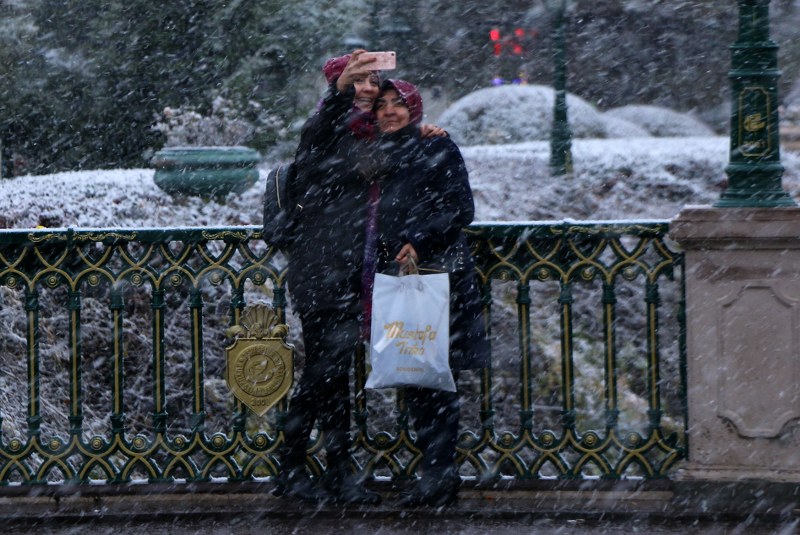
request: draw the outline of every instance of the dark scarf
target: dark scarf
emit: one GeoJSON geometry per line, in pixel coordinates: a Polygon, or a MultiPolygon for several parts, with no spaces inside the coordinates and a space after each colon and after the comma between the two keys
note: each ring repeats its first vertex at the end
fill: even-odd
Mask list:
{"type": "Polygon", "coordinates": [[[361,333],[362,340],[369,340],[371,329],[372,305],[372,298],[377,261],[378,213],[378,208],[380,201],[380,183],[374,180],[369,186],[365,231],[365,246],[361,282],[361,302],[364,316],[361,333]]]}
{"type": "Polygon", "coordinates": [[[418,130],[417,125],[410,125],[397,132],[383,136],[379,136],[376,143],[362,143],[368,147],[373,165],[365,179],[369,180],[369,186],[365,227],[365,244],[361,283],[361,302],[363,313],[363,319],[361,333],[362,340],[366,341],[370,340],[372,309],[372,298],[377,262],[378,221],[379,217],[378,208],[380,203],[381,183],[384,177],[388,175],[392,167],[400,163],[404,148],[412,141],[418,130]]]}
{"type": "Polygon", "coordinates": [[[375,124],[375,115],[371,112],[365,112],[354,106],[348,119],[348,129],[358,140],[370,140],[374,138],[376,129],[375,124]]]}

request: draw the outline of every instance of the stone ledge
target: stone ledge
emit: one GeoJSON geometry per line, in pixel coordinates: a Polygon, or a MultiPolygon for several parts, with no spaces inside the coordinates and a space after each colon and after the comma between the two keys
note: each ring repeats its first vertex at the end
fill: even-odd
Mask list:
{"type": "Polygon", "coordinates": [[[468,483],[463,486],[458,503],[451,507],[435,510],[430,508],[402,509],[397,503],[399,487],[389,482],[371,482],[369,486],[382,494],[385,502],[376,507],[326,505],[317,507],[273,497],[271,482],[175,484],[88,485],[27,487],[4,487],[0,489],[0,518],[15,522],[68,521],[93,519],[174,518],[234,517],[283,518],[305,518],[311,516],[319,519],[366,516],[383,518],[410,517],[513,519],[531,516],[557,518],[648,518],[658,520],[684,520],[755,519],[768,522],[782,522],[800,518],[800,491],[797,485],[768,482],[630,481],[581,480],[577,481],[536,480],[529,482],[501,483],[490,488],[468,483]]]}
{"type": "Polygon", "coordinates": [[[749,249],[800,248],[800,207],[762,208],[716,208],[709,206],[690,205],[685,207],[676,218],[671,221],[669,235],[684,248],[722,248],[729,249],[739,244],[749,249]]]}

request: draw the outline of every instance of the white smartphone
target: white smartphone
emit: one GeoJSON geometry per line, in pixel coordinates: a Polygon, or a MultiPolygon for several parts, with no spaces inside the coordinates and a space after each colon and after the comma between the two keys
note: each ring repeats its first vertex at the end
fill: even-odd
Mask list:
{"type": "Polygon", "coordinates": [[[392,70],[396,69],[396,55],[395,51],[383,51],[379,52],[365,52],[361,54],[360,58],[363,59],[375,58],[375,61],[369,64],[369,68],[372,70],[392,70]]]}

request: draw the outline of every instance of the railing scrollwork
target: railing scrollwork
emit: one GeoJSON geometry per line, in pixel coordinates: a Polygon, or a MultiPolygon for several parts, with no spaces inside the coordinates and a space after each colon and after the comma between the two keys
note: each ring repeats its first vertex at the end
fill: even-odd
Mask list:
{"type": "MultiPolygon", "coordinates": [[[[0,231],[0,307],[5,333],[0,339],[4,397],[0,406],[0,485],[91,482],[247,480],[275,475],[287,402],[284,398],[262,414],[250,410],[226,386],[225,352],[249,308],[266,302],[275,310],[275,322],[293,324],[295,341],[299,341],[299,327],[286,300],[284,256],[264,243],[257,227],[155,229],[45,229],[0,231]]],[[[474,224],[467,232],[477,263],[493,356],[490,368],[461,375],[462,433],[457,449],[462,476],[478,480],[551,478],[664,478],[685,453],[683,258],[666,239],[667,222],[564,222],[474,224]]],[[[400,479],[412,477],[420,459],[401,392],[365,391],[364,351],[356,351],[353,461],[370,475],[400,479]]],[[[318,432],[310,445],[309,468],[318,474],[325,469],[318,432]]]]}

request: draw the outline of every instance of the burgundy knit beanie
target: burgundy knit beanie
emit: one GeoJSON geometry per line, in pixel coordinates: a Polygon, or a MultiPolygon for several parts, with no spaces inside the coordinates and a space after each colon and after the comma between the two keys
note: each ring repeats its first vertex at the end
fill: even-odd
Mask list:
{"type": "Polygon", "coordinates": [[[342,56],[331,58],[327,60],[323,67],[323,71],[325,75],[326,79],[329,84],[332,83],[341,75],[345,68],[351,57],[351,54],[347,54],[342,56]]]}
{"type": "Polygon", "coordinates": [[[417,124],[422,121],[423,113],[423,100],[417,87],[409,82],[398,79],[387,79],[381,86],[381,92],[391,88],[395,89],[409,110],[410,118],[410,124],[417,124]]]}

